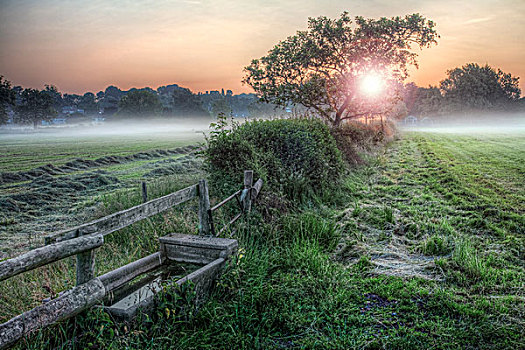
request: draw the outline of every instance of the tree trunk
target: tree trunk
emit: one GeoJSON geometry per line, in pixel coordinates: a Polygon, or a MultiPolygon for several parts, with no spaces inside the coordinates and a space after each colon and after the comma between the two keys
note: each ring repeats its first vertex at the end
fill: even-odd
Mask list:
{"type": "Polygon", "coordinates": [[[34,129],[37,129],[38,125],[38,120],[34,119],[36,120],[33,120],[33,125],[34,129]]]}
{"type": "Polygon", "coordinates": [[[334,120],[333,121],[333,126],[335,127],[339,127],[341,123],[342,119],[341,121],[341,114],[338,112],[336,112],[336,115],[334,120]]]}

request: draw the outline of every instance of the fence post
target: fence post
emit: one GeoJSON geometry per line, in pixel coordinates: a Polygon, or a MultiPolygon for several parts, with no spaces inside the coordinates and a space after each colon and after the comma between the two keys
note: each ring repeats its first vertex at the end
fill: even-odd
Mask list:
{"type": "Polygon", "coordinates": [[[142,181],[141,186],[142,191],[142,195],[143,203],[146,203],[148,201],[147,184],[145,181],[142,181]]]}
{"type": "Polygon", "coordinates": [[[244,198],[243,204],[244,210],[245,213],[249,213],[251,209],[251,189],[253,185],[253,171],[251,170],[245,170],[244,173],[244,189],[248,189],[248,192],[244,198]]]}
{"type": "MultiPolygon", "coordinates": [[[[95,277],[95,250],[93,249],[76,255],[76,285],[80,285],[85,283],[89,281],[95,277]]],[[[81,237],[82,235],[78,229],[77,232],[77,237],[81,237]]]]}
{"type": "Polygon", "coordinates": [[[210,210],[210,206],[209,193],[207,183],[204,179],[199,181],[199,214],[199,235],[210,235],[210,224],[208,211],[210,210]]]}

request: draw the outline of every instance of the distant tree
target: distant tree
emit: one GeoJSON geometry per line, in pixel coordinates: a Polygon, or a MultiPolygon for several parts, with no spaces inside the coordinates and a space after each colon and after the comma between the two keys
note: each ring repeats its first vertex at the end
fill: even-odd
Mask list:
{"type": "Polygon", "coordinates": [[[15,101],[16,93],[11,87],[11,81],[5,80],[3,76],[0,76],[0,125],[7,123],[8,115],[6,110],[9,105],[14,105],[15,101]]]}
{"type": "Polygon", "coordinates": [[[97,112],[98,110],[98,106],[96,100],[96,98],[94,94],[90,92],[86,92],[81,98],[78,104],[78,108],[83,109],[85,114],[93,114],[97,112]]]}
{"type": "Polygon", "coordinates": [[[429,116],[441,114],[442,110],[443,112],[444,104],[443,97],[438,87],[433,86],[429,86],[428,88],[418,88],[416,92],[414,101],[409,111],[410,114],[421,116],[429,116]]]}
{"type": "Polygon", "coordinates": [[[231,106],[225,98],[221,96],[221,98],[219,98],[213,101],[211,107],[211,114],[215,117],[216,117],[220,114],[222,114],[228,116],[232,114],[232,110],[231,106]]]}
{"type": "Polygon", "coordinates": [[[45,90],[40,91],[36,89],[28,88],[21,91],[19,105],[16,106],[16,121],[20,123],[32,123],[35,129],[41,121],[51,121],[56,115],[56,111],[53,106],[55,102],[52,94],[45,90]]]}
{"type": "Polygon", "coordinates": [[[247,106],[247,111],[251,117],[260,118],[275,116],[280,115],[284,113],[284,109],[281,107],[274,104],[268,103],[263,102],[258,100],[254,100],[249,104],[247,106]]]}
{"type": "Polygon", "coordinates": [[[56,86],[47,84],[46,83],[45,88],[42,92],[48,95],[52,98],[53,104],[53,109],[58,110],[63,106],[63,102],[62,95],[58,90],[56,86]]]}
{"type": "Polygon", "coordinates": [[[377,114],[388,110],[398,97],[390,88],[385,91],[392,94],[372,102],[359,90],[363,78],[371,73],[375,73],[388,83],[403,81],[407,76],[408,66],[417,65],[416,53],[411,52],[412,44],[422,48],[435,43],[438,36],[434,28],[434,23],[418,14],[408,15],[404,17],[382,18],[375,20],[356,16],[354,22],[345,11],[339,19],[333,20],[326,17],[310,18],[307,31],[300,31],[277,44],[266,56],[254,60],[245,70],[247,74],[243,81],[252,87],[263,101],[273,103],[285,107],[289,104],[299,104],[316,111],[318,115],[336,126],[346,119],[356,118],[362,115],[377,114]]]}
{"type": "Polygon", "coordinates": [[[440,88],[444,99],[445,107],[448,111],[506,109],[510,107],[519,100],[521,91],[519,87],[519,78],[504,72],[500,69],[494,69],[488,65],[480,66],[475,63],[469,63],[459,68],[455,68],[447,71],[447,78],[440,82],[440,88]]]}
{"type": "Polygon", "coordinates": [[[63,104],[66,106],[71,106],[77,108],[79,103],[80,103],[82,96],[81,96],[77,94],[67,94],[67,93],[63,95],[63,104]]]}
{"type": "Polygon", "coordinates": [[[209,117],[209,113],[202,107],[202,102],[198,96],[192,93],[190,89],[184,88],[179,88],[174,90],[172,96],[173,96],[172,105],[173,103],[172,112],[173,115],[179,117],[209,117]]]}
{"type": "Polygon", "coordinates": [[[122,116],[140,116],[153,115],[157,114],[162,110],[162,106],[155,92],[144,90],[135,90],[128,93],[120,99],[119,104],[119,109],[118,114],[122,116]]]}

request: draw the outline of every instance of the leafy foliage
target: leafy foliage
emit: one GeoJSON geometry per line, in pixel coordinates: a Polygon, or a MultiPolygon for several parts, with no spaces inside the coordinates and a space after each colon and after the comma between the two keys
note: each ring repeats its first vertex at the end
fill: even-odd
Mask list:
{"type": "Polygon", "coordinates": [[[134,90],[122,97],[118,103],[119,107],[119,115],[125,115],[138,116],[151,115],[156,114],[161,111],[162,107],[160,102],[156,94],[152,92],[145,90],[134,90]]]}
{"type": "Polygon", "coordinates": [[[87,92],[81,97],[79,102],[78,103],[78,107],[82,109],[88,114],[92,114],[97,112],[98,110],[98,106],[96,100],[96,96],[91,92],[87,92]]]}
{"type": "Polygon", "coordinates": [[[209,115],[207,111],[202,107],[202,103],[197,95],[193,94],[189,89],[185,88],[174,89],[172,96],[173,101],[172,106],[173,104],[172,112],[174,116],[185,117],[197,116],[200,117],[208,117],[209,115]]]}
{"type": "Polygon", "coordinates": [[[216,124],[212,124],[215,128],[208,140],[208,146],[204,154],[211,173],[217,179],[216,183],[226,183],[226,187],[238,185],[238,177],[245,169],[253,169],[257,177],[263,178],[266,190],[285,195],[288,199],[305,198],[312,193],[319,193],[335,184],[340,177],[343,167],[341,155],[327,126],[316,120],[297,119],[254,121],[240,125],[236,124],[230,129],[223,115],[216,124]]]}
{"type": "Polygon", "coordinates": [[[290,104],[300,104],[315,111],[326,120],[338,126],[344,119],[356,118],[361,115],[384,113],[397,98],[394,88],[408,76],[407,70],[410,65],[417,65],[416,54],[410,51],[412,43],[422,48],[436,43],[437,34],[434,28],[434,23],[418,14],[407,15],[406,17],[382,18],[376,20],[357,17],[352,21],[346,11],[335,21],[326,17],[310,18],[307,31],[299,31],[278,44],[263,57],[253,60],[251,64],[245,68],[246,76],[243,81],[252,86],[263,101],[283,106],[290,104]],[[381,101],[367,98],[359,91],[360,80],[367,72],[376,72],[389,81],[391,88],[381,101]]]}
{"type": "Polygon", "coordinates": [[[410,113],[421,116],[443,115],[460,112],[465,113],[478,113],[484,111],[520,110],[520,97],[519,78],[488,65],[482,66],[475,63],[468,63],[461,67],[448,70],[446,78],[440,82],[440,86],[430,86],[426,88],[419,88],[412,92],[412,100],[410,104],[410,113]]]}
{"type": "Polygon", "coordinates": [[[15,101],[15,94],[11,87],[11,81],[5,80],[3,76],[0,76],[0,125],[7,123],[7,114],[6,109],[7,105],[13,105],[15,101]]]}
{"type": "Polygon", "coordinates": [[[455,110],[462,109],[483,109],[500,108],[511,102],[519,99],[521,91],[519,87],[519,78],[513,77],[510,73],[506,73],[499,69],[494,69],[487,64],[483,67],[475,63],[469,63],[459,68],[455,68],[447,71],[447,78],[440,82],[440,86],[445,100],[445,104],[451,109],[455,110]]]}
{"type": "Polygon", "coordinates": [[[56,115],[56,111],[54,108],[55,100],[53,92],[57,90],[56,89],[49,91],[50,87],[47,85],[46,90],[40,91],[36,89],[28,88],[23,90],[20,95],[20,103],[16,108],[16,121],[23,123],[33,123],[35,128],[40,121],[49,121],[56,115]]]}

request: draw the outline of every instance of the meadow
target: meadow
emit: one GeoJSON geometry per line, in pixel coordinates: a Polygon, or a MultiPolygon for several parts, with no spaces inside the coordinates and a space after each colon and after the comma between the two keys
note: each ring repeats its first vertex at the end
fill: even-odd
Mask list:
{"type": "Polygon", "coordinates": [[[41,245],[43,235],[92,219],[104,201],[104,197],[114,192],[140,191],[141,181],[151,182],[170,175],[182,175],[193,172],[198,173],[202,163],[196,154],[204,139],[204,134],[207,130],[207,124],[185,124],[180,125],[167,125],[163,127],[114,125],[88,128],[43,129],[35,131],[0,134],[0,259],[41,245]]]}
{"type": "MultiPolygon", "coordinates": [[[[22,348],[169,348],[296,348],[511,349],[524,348],[525,340],[525,138],[523,133],[443,133],[434,131],[406,131],[397,139],[362,154],[365,164],[349,168],[336,191],[314,197],[268,221],[260,204],[256,204],[248,225],[240,223],[236,235],[241,249],[218,283],[209,301],[197,310],[166,299],[155,314],[133,325],[117,324],[99,310],[93,310],[71,321],[23,341],[22,348]]],[[[156,238],[170,232],[194,233],[196,224],[190,208],[175,210],[121,231],[97,255],[97,272],[102,273],[156,249],[156,238]]],[[[74,282],[74,262],[67,260],[14,278],[1,284],[0,303],[3,321],[74,282]]],[[[187,164],[181,163],[178,173],[157,176],[151,185],[152,196],[158,196],[193,182],[204,174],[195,163],[189,172],[181,171],[187,164]]],[[[98,216],[140,203],[140,190],[113,189],[102,199],[103,205],[91,215],[98,216]]],[[[150,161],[178,160],[182,155],[171,155],[150,161]]],[[[127,172],[111,171],[110,175],[121,179],[127,172]]],[[[143,165],[139,160],[134,171],[144,175],[143,165]]]]}

